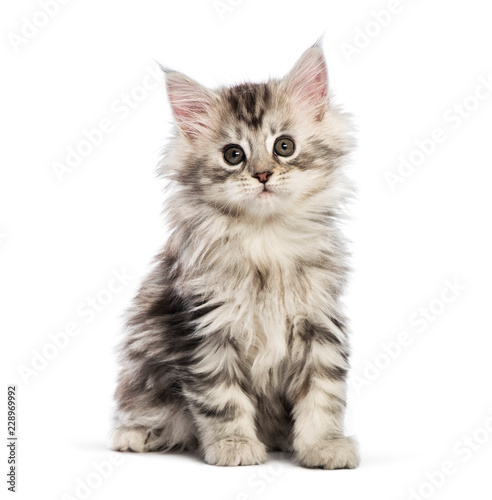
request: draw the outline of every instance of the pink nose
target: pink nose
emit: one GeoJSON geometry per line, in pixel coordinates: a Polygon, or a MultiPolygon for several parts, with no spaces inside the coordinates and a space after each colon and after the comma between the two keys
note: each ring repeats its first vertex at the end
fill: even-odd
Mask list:
{"type": "Polygon", "coordinates": [[[269,178],[272,174],[272,172],[262,172],[260,173],[254,174],[253,177],[257,178],[259,181],[260,182],[265,184],[268,180],[269,178]]]}

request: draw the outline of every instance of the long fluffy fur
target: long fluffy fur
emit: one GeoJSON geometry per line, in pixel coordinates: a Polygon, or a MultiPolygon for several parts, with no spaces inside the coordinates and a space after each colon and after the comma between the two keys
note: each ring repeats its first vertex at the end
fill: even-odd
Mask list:
{"type": "Polygon", "coordinates": [[[208,463],[220,465],[254,464],[264,461],[268,448],[295,452],[302,465],[329,469],[358,466],[356,443],[342,434],[349,352],[346,321],[339,302],[347,275],[345,243],[338,227],[341,208],[350,190],[342,169],[353,144],[349,119],[329,100],[325,62],[320,46],[308,49],[287,77],[262,84],[246,84],[210,91],[177,72],[167,72],[168,91],[178,127],[159,170],[170,181],[165,210],[171,234],[153,269],[141,287],[131,310],[127,336],[121,347],[121,371],[116,395],[117,411],[113,449],[140,451],[183,449],[198,450],[208,463]],[[227,165],[221,156],[224,145],[241,144],[247,158],[239,168],[227,165]],[[291,157],[279,158],[272,154],[274,140],[282,134],[295,138],[296,151],[291,157]],[[267,183],[274,195],[262,196],[263,185],[253,176],[262,171],[274,172],[267,183]]]}

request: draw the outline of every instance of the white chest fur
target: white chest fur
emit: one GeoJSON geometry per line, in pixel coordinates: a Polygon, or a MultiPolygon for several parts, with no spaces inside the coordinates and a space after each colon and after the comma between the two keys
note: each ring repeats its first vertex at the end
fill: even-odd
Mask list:
{"type": "Polygon", "coordinates": [[[210,297],[209,304],[218,306],[203,318],[200,327],[204,333],[214,335],[218,332],[231,336],[239,345],[249,363],[252,382],[261,387],[264,383],[274,382],[278,367],[288,356],[288,342],[292,324],[298,317],[322,318],[334,304],[328,285],[331,279],[336,279],[326,262],[326,256],[332,251],[329,238],[325,235],[300,227],[295,230],[291,227],[278,224],[259,227],[239,226],[216,242],[213,248],[202,246],[204,258],[193,269],[193,279],[189,275],[183,285],[194,294],[210,297]]]}

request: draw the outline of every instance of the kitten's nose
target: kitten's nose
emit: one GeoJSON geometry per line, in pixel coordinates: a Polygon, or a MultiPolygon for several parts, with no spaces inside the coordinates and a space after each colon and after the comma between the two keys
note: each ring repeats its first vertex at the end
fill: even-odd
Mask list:
{"type": "Polygon", "coordinates": [[[257,178],[259,182],[263,183],[264,185],[268,180],[269,178],[272,174],[272,172],[260,172],[262,173],[257,173],[252,176],[256,178],[257,178]]]}

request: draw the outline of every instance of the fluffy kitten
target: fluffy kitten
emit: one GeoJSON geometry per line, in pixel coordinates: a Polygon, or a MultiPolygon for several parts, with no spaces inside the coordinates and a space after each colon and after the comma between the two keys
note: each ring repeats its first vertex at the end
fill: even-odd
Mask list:
{"type": "Polygon", "coordinates": [[[281,80],[209,90],[181,73],[166,70],[167,91],[178,128],[162,164],[162,175],[171,181],[165,209],[171,230],[170,237],[135,300],[121,352],[122,367],[117,392],[117,420],[113,443],[114,450],[140,452],[177,449],[197,449],[209,464],[233,466],[263,463],[270,448],[294,452],[300,465],[329,469],[357,467],[359,460],[356,442],[343,434],[349,349],[345,321],[339,300],[346,274],[344,243],[337,226],[340,206],[349,192],[341,169],[353,144],[348,119],[329,101],[326,65],[322,50],[317,44],[306,51],[289,74],[281,80]]]}

